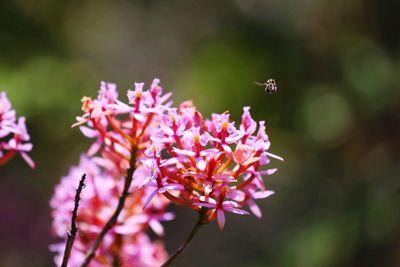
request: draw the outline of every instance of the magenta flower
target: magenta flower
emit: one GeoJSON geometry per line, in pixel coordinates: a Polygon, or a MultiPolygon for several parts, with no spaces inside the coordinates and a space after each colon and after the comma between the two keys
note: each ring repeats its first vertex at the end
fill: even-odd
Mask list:
{"type": "Polygon", "coordinates": [[[196,205],[209,208],[211,209],[215,209],[217,213],[217,219],[220,229],[223,229],[225,224],[225,218],[224,211],[226,211],[242,215],[245,215],[250,214],[246,211],[238,208],[237,209],[238,205],[236,202],[232,201],[228,201],[218,202],[215,200],[211,198],[206,198],[203,196],[204,197],[200,197],[200,200],[205,202],[194,203],[194,205],[196,205]]]}
{"type": "MultiPolygon", "coordinates": [[[[54,195],[50,202],[53,217],[52,230],[55,236],[59,238],[61,242],[51,246],[51,250],[56,252],[55,262],[59,266],[63,256],[66,233],[69,229],[72,212],[71,208],[74,204],[75,188],[82,173],[87,173],[86,186],[81,195],[79,214],[77,220],[78,232],[68,266],[80,266],[86,253],[90,248],[95,238],[102,228],[107,220],[112,214],[117,202],[123,181],[116,180],[113,173],[100,167],[92,160],[86,156],[82,155],[78,166],[73,166],[67,176],[62,177],[61,182],[56,187],[54,195]]],[[[99,249],[95,259],[90,266],[112,266],[113,261],[118,260],[122,266],[158,266],[165,260],[167,255],[161,241],[152,242],[146,233],[148,228],[161,235],[165,232],[160,222],[173,219],[173,214],[164,211],[169,201],[157,195],[146,210],[142,210],[143,202],[152,191],[146,188],[135,189],[135,193],[127,199],[127,205],[113,230],[108,233],[99,249]]]]}
{"type": "Polygon", "coordinates": [[[185,205],[197,211],[203,207],[207,209],[207,222],[217,219],[221,230],[225,224],[224,212],[227,211],[242,215],[250,213],[242,209],[247,205],[252,213],[261,218],[261,212],[254,200],[270,196],[273,192],[266,189],[262,177],[274,173],[276,169],[265,169],[271,157],[282,160],[282,158],[268,152],[270,143],[265,131],[264,121],[259,123],[259,129],[256,134],[257,123],[250,116],[249,107],[245,107],[239,129],[230,121],[228,112],[212,115],[212,120],[203,120],[201,115],[195,108],[191,102],[184,102],[177,111],[172,109],[165,115],[157,132],[151,139],[151,146],[156,147],[157,153],[150,154],[153,159],[146,167],[152,170],[152,178],[147,180],[146,186],[154,188],[153,194],[162,194],[173,202],[185,205]]]}
{"type": "MultiPolygon", "coordinates": [[[[69,175],[62,178],[61,183],[57,186],[50,204],[53,210],[53,231],[56,236],[61,239],[61,244],[65,243],[72,213],[76,185],[81,174],[86,173],[86,186],[81,195],[80,206],[76,222],[79,230],[74,243],[68,266],[80,266],[84,261],[88,252],[93,246],[108,222],[114,215],[115,209],[121,200],[121,195],[128,194],[124,200],[124,208],[118,215],[116,221],[102,239],[95,256],[89,266],[114,266],[116,260],[120,266],[158,266],[166,259],[167,255],[160,241],[153,242],[147,237],[149,228],[158,235],[163,235],[164,231],[161,222],[173,219],[173,215],[165,210],[169,202],[166,198],[154,193],[155,188],[159,192],[163,191],[163,186],[153,188],[142,186],[150,182],[152,176],[155,172],[145,166],[150,159],[145,155],[154,151],[148,149],[152,132],[159,125],[160,117],[169,107],[168,99],[169,95],[162,95],[162,88],[158,85],[159,81],[155,78],[149,90],[144,90],[144,84],[136,82],[134,91],[128,90],[128,103],[119,100],[115,84],[102,82],[99,93],[96,99],[85,97],[81,100],[84,115],[77,117],[77,123],[72,126],[79,126],[84,136],[94,140],[86,155],[81,156],[81,161],[79,165],[71,168],[69,175]],[[127,178],[132,181],[125,192],[127,178]],[[126,176],[131,169],[134,170],[131,178],[126,176]],[[148,206],[144,211],[143,206],[148,206]]],[[[64,249],[62,245],[52,245],[52,250],[56,252],[56,264],[61,263],[64,249]]],[[[172,184],[164,185],[170,190],[172,184]]],[[[156,148],[154,143],[151,147],[156,148]]]]}
{"type": "Polygon", "coordinates": [[[35,168],[35,164],[32,160],[27,153],[32,150],[32,145],[33,144],[29,143],[30,139],[25,123],[25,118],[23,117],[16,118],[16,112],[12,108],[10,101],[9,101],[5,92],[0,92],[0,165],[4,164],[14,157],[15,154],[19,153],[22,157],[28,164],[31,168],[35,168]]]}
{"type": "MultiPolygon", "coordinates": [[[[115,84],[102,82],[96,99],[82,97],[82,114],[74,125],[79,127],[84,136],[94,141],[86,154],[81,156],[80,165],[71,168],[69,175],[62,178],[51,201],[53,221],[52,230],[61,241],[50,248],[56,252],[55,264],[61,262],[74,203],[75,187],[82,174],[86,174],[86,189],[82,191],[79,211],[76,222],[79,230],[72,248],[69,266],[146,266],[160,266],[168,257],[161,241],[151,241],[148,235],[149,230],[162,237],[165,233],[161,222],[172,220],[175,216],[165,210],[171,202],[189,207],[199,213],[199,219],[186,243],[190,241],[199,226],[216,220],[221,230],[225,225],[225,211],[241,215],[254,214],[257,218],[263,215],[255,200],[269,197],[274,192],[267,189],[263,178],[274,173],[276,168],[268,168],[271,158],[284,159],[269,152],[270,144],[263,120],[257,123],[250,115],[250,107],[244,107],[240,125],[235,126],[228,112],[212,115],[211,120],[205,120],[190,100],[183,103],[176,109],[169,100],[171,94],[164,94],[159,79],[154,79],[147,91],[143,83],[135,83],[133,90],[128,90],[124,100],[119,100],[115,84]]],[[[11,142],[6,145],[24,156],[32,147],[16,142],[11,142]]],[[[18,131],[21,140],[29,140],[21,124],[18,131]]],[[[179,250],[166,261],[166,267],[183,250],[179,250]]],[[[12,118],[14,114],[7,111],[7,118],[12,118]]]]}

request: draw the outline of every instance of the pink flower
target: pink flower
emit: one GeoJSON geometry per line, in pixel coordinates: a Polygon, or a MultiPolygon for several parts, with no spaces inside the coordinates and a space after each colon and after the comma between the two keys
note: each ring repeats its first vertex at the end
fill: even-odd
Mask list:
{"type": "Polygon", "coordinates": [[[207,198],[201,197],[200,200],[205,200],[208,202],[204,202],[194,203],[194,205],[205,207],[212,209],[216,209],[217,214],[217,218],[218,224],[221,230],[224,228],[225,222],[225,218],[224,211],[226,211],[242,215],[246,215],[249,214],[247,211],[239,209],[237,203],[233,201],[228,201],[218,202],[211,198],[207,198]]]}
{"type": "MultiPolygon", "coordinates": [[[[166,259],[167,255],[161,241],[151,241],[147,234],[149,230],[160,236],[164,235],[162,222],[172,220],[174,216],[165,210],[171,202],[186,206],[202,214],[202,224],[216,220],[221,230],[225,225],[225,211],[241,215],[253,214],[257,217],[261,217],[261,211],[255,200],[269,197],[274,192],[268,189],[262,178],[273,174],[276,170],[267,167],[272,158],[284,160],[268,151],[271,144],[265,130],[265,122],[255,122],[250,114],[250,107],[244,107],[240,125],[236,127],[228,111],[221,114],[212,114],[211,120],[206,120],[191,101],[182,102],[178,109],[171,107],[170,93],[164,94],[159,79],[154,79],[147,91],[144,83],[135,83],[135,90],[128,90],[125,101],[119,99],[115,84],[102,82],[96,100],[86,97],[82,98],[82,116],[77,117],[77,122],[72,126],[79,126],[84,136],[94,140],[86,155],[82,155],[79,165],[71,168],[69,174],[62,178],[54,193],[51,203],[53,220],[52,229],[54,233],[62,242],[50,247],[57,255],[55,260],[58,265],[61,260],[67,231],[69,227],[76,186],[83,173],[87,175],[86,189],[82,191],[77,221],[79,231],[71,255],[70,266],[79,266],[100,232],[112,216],[118,203],[122,203],[124,208],[118,215],[118,220],[106,234],[90,266],[113,266],[113,262],[119,262],[119,266],[158,266],[166,259]],[[130,176],[133,167],[132,183],[127,183],[127,172],[130,176]],[[126,202],[118,202],[126,196],[126,202]]],[[[7,146],[24,154],[32,147],[14,142],[7,146]]],[[[21,126],[19,133],[21,140],[25,140],[27,135],[21,126]]],[[[12,118],[13,113],[8,113],[7,117],[12,118]]]]}
{"type": "Polygon", "coordinates": [[[213,114],[211,121],[203,120],[201,115],[191,101],[182,103],[178,111],[171,109],[164,117],[159,128],[152,137],[148,150],[154,146],[156,153],[145,153],[153,159],[147,167],[152,170],[152,176],[144,186],[154,188],[152,195],[161,194],[177,204],[183,204],[198,212],[202,207],[207,209],[207,221],[217,220],[221,230],[225,224],[224,212],[227,211],[243,215],[249,213],[243,209],[246,204],[256,217],[261,217],[261,212],[253,200],[268,197],[272,191],[266,191],[262,176],[271,175],[274,171],[265,171],[264,165],[270,164],[269,158],[282,159],[268,152],[270,144],[268,137],[265,132],[264,122],[260,122],[258,131],[256,134],[257,124],[250,116],[249,107],[245,107],[242,117],[242,122],[238,130],[229,119],[229,113],[213,114]]]}
{"type": "Polygon", "coordinates": [[[0,165],[5,163],[9,161],[18,152],[22,157],[28,164],[32,168],[36,167],[34,161],[28,156],[27,152],[31,151],[32,147],[32,143],[29,143],[30,139],[25,123],[25,117],[19,117],[17,121],[15,110],[13,110],[5,92],[0,92],[0,165]]]}
{"type": "MultiPolygon", "coordinates": [[[[118,221],[105,236],[90,266],[113,266],[113,261],[118,260],[121,266],[158,266],[166,259],[167,255],[161,242],[149,240],[147,231],[150,229],[158,235],[163,235],[164,231],[161,222],[173,219],[173,215],[165,210],[170,201],[157,193],[173,189],[173,185],[169,182],[164,184],[158,176],[158,171],[150,168],[158,165],[152,162],[160,158],[160,152],[164,147],[164,143],[150,142],[154,131],[158,131],[162,114],[166,113],[170,105],[168,101],[169,95],[162,95],[162,89],[159,85],[159,81],[155,78],[149,90],[144,90],[144,83],[135,83],[135,91],[128,90],[128,103],[119,100],[115,85],[102,82],[99,93],[96,99],[86,97],[82,98],[82,110],[84,114],[77,118],[77,123],[72,126],[79,126],[84,136],[94,140],[86,155],[82,155],[79,166],[72,167],[68,176],[63,177],[56,189],[50,204],[52,208],[53,222],[52,228],[55,235],[65,243],[67,230],[69,229],[76,185],[84,172],[87,176],[86,188],[82,191],[80,205],[77,218],[78,234],[72,250],[69,266],[80,266],[96,238],[107,222],[112,216],[119,201],[125,184],[127,172],[132,162],[131,157],[135,157],[136,164],[129,190],[129,195],[125,201],[124,208],[118,217],[118,221]],[[150,183],[156,184],[152,189],[150,183]]],[[[59,263],[63,253],[64,247],[60,245],[53,245],[51,249],[57,253],[55,261],[59,263]]],[[[177,188],[182,186],[177,184],[177,188]]]]}
{"type": "MultiPolygon", "coordinates": [[[[114,172],[103,169],[86,156],[82,154],[79,166],[73,166],[67,176],[62,177],[61,181],[56,187],[54,195],[50,202],[53,220],[52,231],[62,242],[51,246],[52,251],[56,252],[55,264],[59,265],[63,256],[66,234],[69,229],[72,212],[72,208],[74,204],[75,189],[82,174],[86,173],[86,186],[82,192],[77,220],[78,232],[71,255],[69,266],[80,266],[86,253],[90,248],[95,238],[114,211],[122,186],[123,180],[116,180],[114,172]]],[[[167,255],[161,242],[152,242],[145,232],[150,228],[161,236],[164,232],[160,222],[173,219],[173,214],[164,211],[169,202],[161,197],[155,197],[153,202],[149,205],[149,209],[143,210],[143,201],[151,194],[150,189],[144,188],[136,189],[127,200],[126,207],[116,226],[107,234],[98,251],[96,258],[90,266],[111,266],[116,256],[123,266],[158,266],[165,260],[167,255]],[[120,246],[116,255],[114,251],[115,246],[120,246]]]]}

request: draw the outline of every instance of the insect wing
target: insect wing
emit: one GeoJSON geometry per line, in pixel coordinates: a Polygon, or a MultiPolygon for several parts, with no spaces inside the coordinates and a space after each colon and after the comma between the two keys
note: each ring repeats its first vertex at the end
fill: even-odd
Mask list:
{"type": "Polygon", "coordinates": [[[261,86],[265,86],[265,82],[263,81],[254,81],[256,82],[252,82],[255,84],[261,86]]]}

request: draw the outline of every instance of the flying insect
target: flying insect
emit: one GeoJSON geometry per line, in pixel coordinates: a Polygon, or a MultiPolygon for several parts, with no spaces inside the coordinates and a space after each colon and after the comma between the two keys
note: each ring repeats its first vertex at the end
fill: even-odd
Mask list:
{"type": "Polygon", "coordinates": [[[274,79],[269,79],[266,81],[257,81],[253,83],[260,86],[265,86],[265,92],[269,94],[272,94],[276,92],[278,88],[276,83],[274,79]]]}

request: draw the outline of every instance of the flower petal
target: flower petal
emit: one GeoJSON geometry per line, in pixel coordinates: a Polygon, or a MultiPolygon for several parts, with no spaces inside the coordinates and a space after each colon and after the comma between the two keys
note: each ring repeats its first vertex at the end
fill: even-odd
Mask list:
{"type": "Polygon", "coordinates": [[[212,208],[212,209],[216,208],[216,205],[211,203],[193,203],[193,205],[201,206],[203,207],[212,208]]]}
{"type": "Polygon", "coordinates": [[[281,157],[271,153],[267,152],[265,152],[268,156],[279,160],[282,161],[283,161],[285,160],[281,157]]]}
{"type": "Polygon", "coordinates": [[[164,229],[160,222],[156,220],[150,220],[149,223],[150,226],[153,231],[159,236],[163,236],[164,234],[164,229]]]}
{"type": "Polygon", "coordinates": [[[274,194],[274,191],[268,190],[264,190],[266,191],[262,191],[256,192],[252,194],[253,198],[257,199],[261,199],[266,198],[274,194]]]}
{"type": "Polygon", "coordinates": [[[222,209],[218,209],[217,212],[217,216],[218,224],[220,229],[223,230],[225,223],[225,218],[224,211],[222,209]]]}
{"type": "Polygon", "coordinates": [[[241,209],[235,208],[230,206],[226,207],[228,206],[224,206],[224,210],[237,214],[242,215],[247,215],[250,213],[246,211],[241,209]]]}
{"type": "Polygon", "coordinates": [[[143,205],[143,209],[147,208],[146,207],[157,193],[158,193],[158,189],[157,189],[153,191],[148,197],[145,201],[143,205]]]}
{"type": "Polygon", "coordinates": [[[194,156],[197,154],[194,152],[189,150],[185,150],[176,148],[172,148],[174,149],[172,150],[178,154],[189,156],[194,156]]]}
{"type": "Polygon", "coordinates": [[[256,203],[251,199],[249,199],[247,203],[249,207],[251,212],[257,217],[260,218],[262,217],[262,213],[260,209],[256,203]]]}
{"type": "Polygon", "coordinates": [[[21,152],[21,155],[23,159],[27,162],[29,166],[33,169],[35,168],[35,164],[33,160],[31,159],[27,153],[23,152],[21,152]]]}

